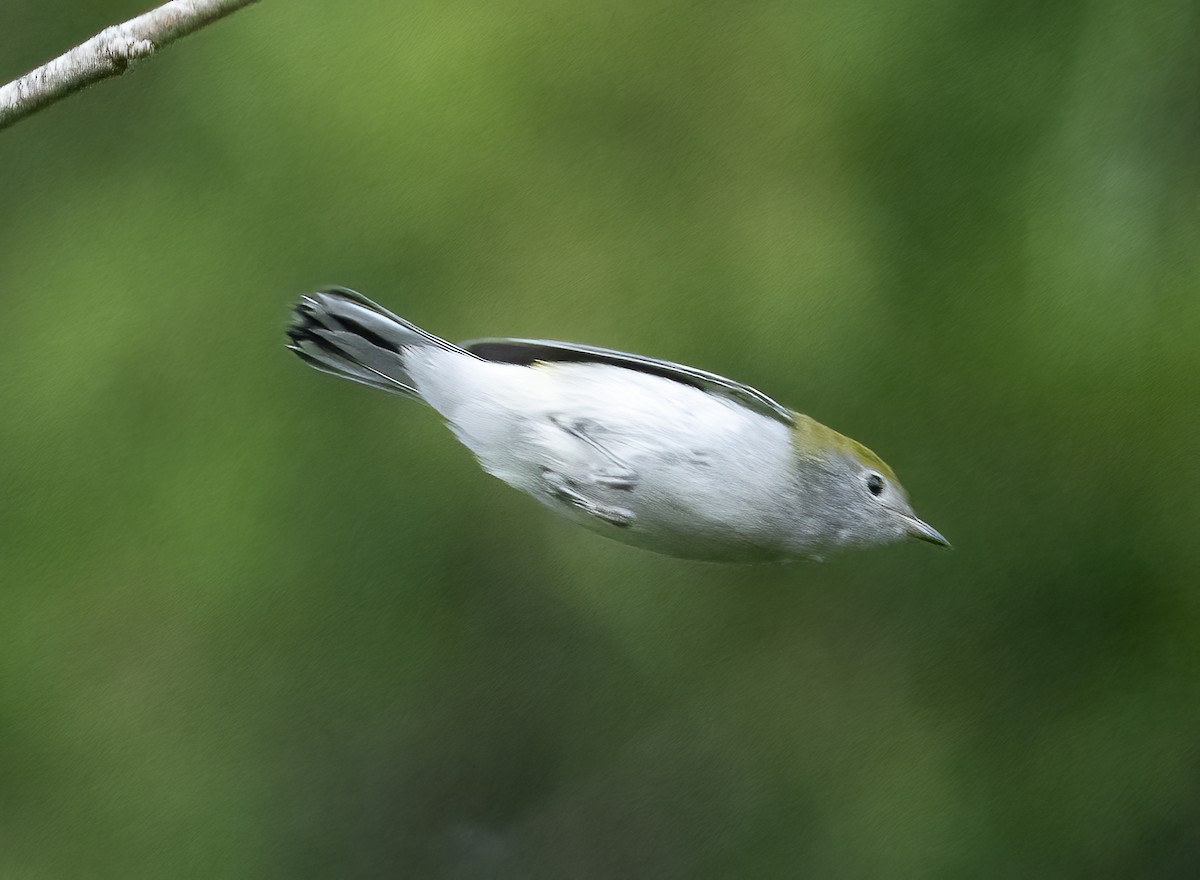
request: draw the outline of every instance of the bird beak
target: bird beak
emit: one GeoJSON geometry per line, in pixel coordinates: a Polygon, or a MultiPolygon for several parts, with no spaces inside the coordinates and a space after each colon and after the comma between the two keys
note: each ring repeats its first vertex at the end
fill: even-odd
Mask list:
{"type": "Polygon", "coordinates": [[[952,547],[949,541],[939,532],[931,526],[915,516],[907,518],[910,536],[914,538],[948,548],[952,547]]]}

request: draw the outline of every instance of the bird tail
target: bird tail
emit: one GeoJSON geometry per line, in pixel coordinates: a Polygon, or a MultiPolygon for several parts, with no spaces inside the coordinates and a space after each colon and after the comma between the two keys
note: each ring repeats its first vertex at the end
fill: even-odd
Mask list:
{"type": "Polygon", "coordinates": [[[393,393],[422,398],[404,364],[406,348],[432,346],[466,354],[461,348],[427,332],[388,311],[355,291],[343,288],[336,288],[302,296],[293,308],[293,319],[286,332],[290,340],[288,348],[316,369],[393,393]]]}

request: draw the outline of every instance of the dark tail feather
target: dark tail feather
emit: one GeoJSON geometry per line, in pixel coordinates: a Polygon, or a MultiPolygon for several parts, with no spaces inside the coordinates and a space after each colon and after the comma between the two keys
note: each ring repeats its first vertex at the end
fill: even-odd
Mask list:
{"type": "Polygon", "coordinates": [[[294,306],[293,319],[287,331],[290,340],[289,349],[317,369],[387,391],[417,397],[421,397],[404,366],[404,349],[415,346],[435,346],[454,351],[463,350],[423,330],[384,309],[367,298],[351,290],[338,288],[303,296],[294,306]]]}

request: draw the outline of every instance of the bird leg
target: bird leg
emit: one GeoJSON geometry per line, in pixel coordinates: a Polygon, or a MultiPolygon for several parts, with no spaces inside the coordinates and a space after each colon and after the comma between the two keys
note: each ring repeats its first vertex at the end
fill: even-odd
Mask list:
{"type": "Polygon", "coordinates": [[[551,415],[550,419],[559,428],[590,447],[608,461],[611,466],[590,475],[592,482],[602,487],[620,490],[629,490],[635,487],[639,478],[637,473],[626,465],[622,460],[588,432],[590,424],[587,420],[575,419],[560,415],[551,415]]]}
{"type": "Polygon", "coordinates": [[[542,475],[554,496],[584,511],[617,527],[624,528],[630,526],[636,518],[634,512],[626,508],[601,503],[589,498],[580,492],[576,483],[563,475],[548,468],[543,468],[542,475]]]}

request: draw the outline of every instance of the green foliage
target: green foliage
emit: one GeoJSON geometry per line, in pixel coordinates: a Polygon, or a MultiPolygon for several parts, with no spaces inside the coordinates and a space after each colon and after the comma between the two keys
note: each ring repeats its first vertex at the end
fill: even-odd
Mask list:
{"type": "MultiPolygon", "coordinates": [[[[0,877],[297,877],[843,878],[1195,876],[1200,867],[1196,733],[1200,728],[1200,470],[1196,465],[1200,339],[1196,5],[1182,0],[1033,2],[579,3],[512,0],[497,3],[259,4],[173,47],[129,74],[51,108],[0,136],[0,290],[3,294],[0,547],[5,637],[0,640],[0,877]],[[740,569],[688,564],[603,541],[482,474],[427,410],[313,374],[284,351],[282,329],[294,296],[325,283],[347,284],[450,339],[505,334],[585,341],[675,359],[737,378],[867,444],[896,467],[918,510],[956,544],[952,554],[915,544],[808,565],[740,569]]],[[[0,79],[13,77],[112,20],[112,4],[9,2],[0,18],[0,79]]]]}

